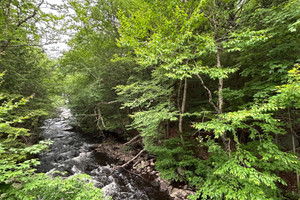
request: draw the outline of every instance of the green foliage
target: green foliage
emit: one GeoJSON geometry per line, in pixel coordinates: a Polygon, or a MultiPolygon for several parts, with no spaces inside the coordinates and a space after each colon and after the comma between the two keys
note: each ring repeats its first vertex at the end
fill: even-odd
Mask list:
{"type": "MultiPolygon", "coordinates": [[[[253,96],[258,101],[262,102],[267,97],[273,94],[274,86],[284,84],[287,79],[287,71],[291,69],[295,63],[299,61],[299,54],[295,53],[299,50],[299,39],[297,31],[292,33],[289,28],[296,24],[299,19],[299,1],[295,1],[270,1],[270,5],[265,5],[261,2],[251,1],[248,4],[244,5],[245,9],[244,15],[241,19],[240,23],[243,23],[243,28],[239,31],[244,32],[251,32],[257,34],[262,40],[258,41],[252,45],[235,54],[235,61],[237,66],[240,66],[240,71],[242,78],[239,80],[244,82],[242,90],[240,92],[245,95],[243,100],[252,101],[253,96]]],[[[238,81],[233,79],[232,81],[238,81]]]]}
{"type": "Polygon", "coordinates": [[[277,171],[299,171],[299,162],[296,156],[280,151],[278,147],[269,139],[261,139],[260,141],[250,142],[246,145],[242,146],[235,151],[229,154],[222,149],[219,144],[214,142],[213,140],[209,140],[205,145],[209,146],[209,151],[212,155],[207,162],[211,163],[207,169],[207,178],[203,184],[198,185],[199,189],[196,195],[190,199],[197,199],[198,195],[203,199],[273,199],[282,199],[280,191],[277,187],[277,183],[286,184],[281,178],[277,176],[277,171]]]}
{"type": "MultiPolygon", "coordinates": [[[[41,141],[37,144],[31,145],[27,142],[27,138],[31,135],[28,129],[19,127],[20,123],[29,118],[31,116],[24,116],[12,115],[13,111],[25,105],[31,97],[30,98],[10,99],[3,93],[0,94],[2,104],[0,107],[0,194],[0,199],[34,199],[38,198],[47,199],[97,199],[103,199],[102,196],[101,190],[94,187],[93,182],[86,183],[89,178],[87,175],[77,175],[64,180],[60,177],[52,178],[45,174],[34,174],[35,169],[31,168],[41,163],[37,159],[31,158],[35,155],[48,148],[52,141],[41,141]]],[[[34,114],[40,116],[42,113],[36,113],[34,114]]],[[[5,74],[2,72],[1,77],[5,74]]]]}
{"type": "MultiPolygon", "coordinates": [[[[17,117],[12,118],[10,112],[22,105],[23,105],[29,100],[23,98],[18,101],[15,100],[5,101],[1,104],[0,109],[0,148],[0,183],[8,183],[17,179],[25,175],[31,174],[34,171],[31,167],[40,163],[35,159],[28,159],[28,156],[36,154],[47,148],[50,143],[49,141],[42,141],[38,144],[31,146],[25,143],[26,139],[30,134],[27,129],[16,127],[16,124],[21,122],[29,116],[17,117]]],[[[5,95],[1,94],[2,99],[5,99],[5,95]]]]}
{"type": "Polygon", "coordinates": [[[23,2],[17,1],[4,0],[0,2],[0,29],[2,30],[0,34],[0,57],[5,54],[5,49],[12,47],[15,45],[28,45],[29,42],[34,44],[39,39],[39,35],[37,33],[35,24],[39,19],[41,15],[40,10],[41,3],[37,0],[21,1],[23,2]],[[30,33],[31,38],[27,37],[30,33]]]}
{"type": "MultiPolygon", "coordinates": [[[[148,81],[144,80],[143,82],[135,82],[129,85],[120,85],[116,87],[116,91],[119,96],[118,101],[124,102],[123,107],[127,107],[133,110],[139,109],[139,111],[129,116],[133,119],[130,127],[137,130],[141,133],[144,138],[144,143],[146,149],[157,142],[159,138],[163,137],[165,133],[164,124],[168,121],[176,121],[178,114],[174,107],[172,102],[171,97],[173,90],[172,84],[172,80],[164,76],[156,75],[156,77],[148,81]]],[[[153,71],[153,76],[155,73],[153,71]]]]}
{"type": "Polygon", "coordinates": [[[195,187],[199,191],[193,198],[216,199],[284,199],[278,185],[285,184],[284,178],[278,176],[277,172],[299,172],[299,162],[296,155],[281,150],[274,142],[274,138],[285,133],[294,134],[300,130],[296,124],[299,119],[300,94],[298,65],[293,69],[293,65],[299,61],[299,1],[295,0],[284,1],[278,0],[271,1],[251,0],[247,1],[221,0],[188,1],[176,0],[129,0],[123,1],[117,0],[97,1],[91,6],[90,1],[70,2],[76,13],[75,21],[80,22],[76,35],[70,42],[71,50],[65,54],[60,63],[60,70],[66,75],[65,92],[69,97],[71,107],[81,124],[92,129],[103,129],[104,125],[99,124],[100,114],[108,129],[124,128],[124,125],[141,133],[146,150],[157,156],[157,168],[166,179],[173,181],[184,181],[195,187]],[[181,105],[183,101],[181,80],[189,78],[188,83],[185,113],[181,113],[181,105]],[[175,125],[182,116],[185,130],[179,139],[175,125]],[[199,148],[208,149],[208,157],[205,161],[196,156],[199,148]],[[230,142],[229,149],[224,149],[225,142],[230,142]],[[199,135],[199,141],[196,145],[195,136],[199,135]],[[194,75],[201,75],[200,82],[194,75]],[[290,118],[291,110],[294,118],[290,118]],[[195,121],[191,128],[191,121],[195,121]]]}
{"type": "Polygon", "coordinates": [[[41,122],[42,118],[49,114],[49,110],[53,109],[50,99],[54,99],[59,91],[55,88],[58,82],[59,78],[53,79],[54,75],[61,75],[57,70],[56,63],[48,58],[41,47],[41,43],[40,38],[45,32],[44,28],[50,28],[50,23],[61,18],[50,14],[46,14],[42,12],[41,7],[45,5],[45,1],[35,0],[22,1],[12,0],[4,0],[0,2],[0,65],[1,71],[6,71],[0,75],[3,82],[0,91],[0,199],[102,199],[102,194],[100,189],[95,188],[91,182],[87,184],[87,175],[78,175],[65,180],[59,177],[53,179],[45,174],[34,174],[35,169],[33,167],[39,164],[38,160],[34,158],[37,154],[46,149],[53,142],[49,141],[41,141],[37,142],[37,129],[41,122]]]}
{"type": "MultiPolygon", "coordinates": [[[[202,182],[198,181],[199,192],[196,198],[200,195],[205,199],[278,199],[282,198],[276,184],[285,182],[276,175],[276,171],[299,171],[299,161],[295,155],[283,152],[272,142],[272,137],[277,134],[285,134],[287,125],[275,117],[276,113],[292,106],[298,110],[299,99],[298,72],[292,71],[288,83],[279,87],[275,91],[275,86],[284,83],[288,78],[286,71],[291,68],[299,56],[293,48],[299,39],[293,32],[297,30],[291,28],[298,23],[298,12],[292,8],[299,7],[298,2],[292,1],[268,5],[258,2],[212,1],[208,0],[195,3],[180,1],[136,1],[140,8],[129,13],[119,12],[121,25],[120,30],[121,37],[118,41],[119,46],[131,49],[133,53],[128,53],[140,66],[140,70],[151,72],[150,81],[135,79],[135,83],[117,87],[125,107],[135,107],[140,108],[133,116],[132,126],[141,132],[144,137],[145,148],[153,152],[157,149],[158,161],[157,165],[166,179],[186,181],[193,177],[205,177],[202,182]],[[225,97],[229,97],[228,101],[233,111],[217,115],[212,120],[206,121],[203,115],[202,123],[195,123],[193,127],[207,133],[213,133],[213,138],[201,144],[208,147],[211,155],[207,161],[201,161],[186,155],[193,155],[184,152],[186,144],[169,146],[166,142],[159,143],[163,136],[159,128],[165,120],[172,120],[166,117],[170,111],[161,110],[160,96],[164,93],[169,96],[169,92],[153,85],[152,81],[158,78],[162,80],[161,73],[174,80],[178,79],[191,78],[195,74],[206,74],[211,80],[229,78],[228,83],[232,86],[225,91],[225,97]],[[182,162],[192,167],[191,160],[202,164],[206,163],[207,173],[193,174],[189,177],[182,173],[182,162]],[[224,135],[232,144],[232,149],[228,152],[217,142],[221,137],[224,141],[224,135]],[[248,141],[240,141],[240,131],[246,131],[248,141]],[[235,81],[247,77],[244,84],[234,88],[235,81]],[[249,107],[245,102],[252,102],[253,98],[258,102],[249,107]],[[217,52],[220,58],[215,61],[211,61],[217,52]],[[239,70],[240,74],[234,76],[230,75],[239,70]],[[288,57],[281,57],[291,51],[288,57]],[[156,139],[149,142],[149,136],[156,139]],[[284,23],[285,30],[279,28],[284,23]],[[281,16],[285,16],[284,20],[280,20],[281,16]],[[234,96],[236,101],[230,102],[234,96]],[[266,17],[269,13],[273,17],[266,17]],[[238,105],[244,108],[239,110],[238,105]]],[[[222,99],[222,86],[219,81],[218,90],[218,97],[222,99]]],[[[215,88],[212,83],[207,81],[210,85],[204,89],[215,88]]],[[[213,100],[209,93],[211,105],[213,100]]],[[[170,116],[177,116],[175,112],[170,116]]],[[[185,118],[191,114],[184,114],[185,118]]],[[[169,105],[175,104],[171,101],[169,105]]]]}
{"type": "Polygon", "coordinates": [[[121,26],[120,31],[121,37],[118,42],[119,45],[132,48],[134,52],[137,63],[144,67],[155,66],[163,73],[167,76],[174,79],[182,79],[185,77],[191,78],[193,74],[203,73],[209,75],[212,79],[221,78],[226,78],[228,74],[232,73],[237,69],[227,68],[217,68],[214,66],[206,66],[203,62],[204,57],[215,53],[217,47],[212,32],[208,31],[198,31],[207,27],[209,18],[205,17],[205,13],[201,10],[204,6],[204,1],[194,5],[187,4],[181,1],[177,1],[170,5],[162,13],[161,10],[165,5],[156,1],[149,3],[143,2],[148,6],[143,6],[137,11],[132,11],[129,16],[122,13],[120,13],[121,26]]]}
{"type": "Polygon", "coordinates": [[[223,114],[212,120],[202,123],[198,123],[193,126],[200,130],[213,131],[215,140],[224,134],[231,135],[236,148],[234,151],[226,152],[217,143],[212,140],[208,140],[208,142],[203,144],[208,146],[212,155],[209,159],[217,160],[213,164],[210,175],[202,186],[201,184],[197,195],[193,199],[201,195],[202,199],[212,198],[217,199],[282,199],[276,183],[286,184],[277,174],[278,171],[293,171],[299,172],[300,168],[300,163],[297,156],[286,152],[282,152],[279,148],[273,141],[272,134],[284,134],[285,130],[282,128],[284,124],[274,118],[273,114],[277,111],[293,105],[299,109],[300,90],[299,79],[299,69],[295,68],[289,72],[290,81],[286,84],[277,88],[277,95],[272,96],[269,101],[261,105],[255,105],[248,109],[223,114]],[[241,144],[239,139],[237,130],[246,130],[250,133],[249,138],[254,142],[249,142],[245,144],[241,144]],[[224,159],[225,155],[227,159],[224,159]]]}
{"type": "Polygon", "coordinates": [[[164,136],[165,131],[163,128],[163,122],[165,122],[168,120],[173,121],[177,120],[176,116],[178,112],[174,111],[172,112],[173,109],[169,107],[169,103],[161,103],[161,104],[157,106],[154,108],[144,111],[138,112],[133,115],[132,114],[133,121],[130,126],[136,129],[141,132],[144,139],[145,149],[146,149],[150,148],[153,144],[157,143],[160,138],[164,136]]]}
{"type": "Polygon", "coordinates": [[[164,142],[159,146],[153,146],[148,150],[152,153],[157,156],[156,169],[159,170],[162,177],[168,180],[175,181],[188,182],[192,186],[196,186],[203,182],[206,175],[206,167],[205,162],[203,162],[199,159],[194,157],[194,153],[192,149],[194,148],[192,144],[186,144],[188,143],[183,144],[180,138],[176,137],[177,138],[173,138],[162,141],[164,142]]]}
{"type": "Polygon", "coordinates": [[[76,27],[78,31],[75,36],[69,43],[71,50],[65,53],[60,62],[60,70],[66,78],[62,88],[69,100],[69,105],[72,111],[77,117],[78,125],[85,130],[93,132],[98,132],[104,129],[114,130],[118,128],[125,129],[122,127],[128,124],[128,113],[119,109],[120,105],[116,100],[117,95],[113,88],[118,85],[122,85],[126,83],[128,78],[131,74],[133,63],[126,63],[118,61],[111,62],[115,55],[122,55],[127,51],[117,47],[115,41],[119,36],[117,29],[117,15],[118,9],[130,6],[127,1],[113,0],[108,1],[95,1],[92,7],[89,1],[77,2],[70,2],[70,6],[76,13],[72,20],[81,22],[80,26],[76,27]],[[99,121],[99,112],[98,108],[100,108],[105,126],[99,121]],[[97,105],[102,102],[115,102],[110,104],[97,105]]]}
{"type": "Polygon", "coordinates": [[[61,177],[50,178],[47,174],[36,174],[28,177],[24,177],[21,179],[23,184],[17,184],[17,183],[10,185],[0,185],[0,191],[5,192],[0,196],[2,200],[3,199],[10,199],[8,200],[19,199],[26,200],[39,198],[40,199],[48,199],[59,200],[63,199],[70,200],[84,200],[88,199],[95,200],[107,199],[109,198],[104,198],[101,189],[95,188],[93,183],[88,175],[80,174],[64,179],[61,177]]]}

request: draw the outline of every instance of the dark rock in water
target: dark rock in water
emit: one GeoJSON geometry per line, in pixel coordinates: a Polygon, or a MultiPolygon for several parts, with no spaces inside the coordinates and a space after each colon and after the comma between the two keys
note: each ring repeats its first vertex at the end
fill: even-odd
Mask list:
{"type": "Polygon", "coordinates": [[[75,132],[69,131],[74,129],[68,125],[72,116],[69,110],[61,107],[61,114],[59,118],[45,120],[41,137],[44,139],[51,139],[54,143],[50,147],[50,151],[41,153],[39,157],[41,161],[41,165],[38,167],[38,171],[48,173],[49,175],[56,176],[60,174],[53,174],[54,171],[66,172],[64,176],[71,176],[80,173],[85,173],[90,174],[96,186],[102,188],[103,192],[106,196],[112,196],[114,200],[167,200],[171,198],[165,193],[160,192],[159,189],[144,180],[133,174],[129,173],[125,169],[121,168],[114,169],[111,165],[120,161],[107,155],[108,152],[100,153],[94,150],[98,141],[100,140],[75,132]]]}

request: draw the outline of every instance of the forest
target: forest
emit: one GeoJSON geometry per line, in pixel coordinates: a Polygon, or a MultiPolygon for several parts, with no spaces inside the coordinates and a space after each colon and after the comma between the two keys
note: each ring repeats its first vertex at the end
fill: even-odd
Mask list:
{"type": "Polygon", "coordinates": [[[57,108],[64,106],[70,108],[75,119],[71,124],[83,133],[102,138],[121,138],[125,143],[136,137],[143,150],[155,158],[155,168],[169,184],[186,185],[194,191],[187,199],[246,200],[270,200],[299,199],[300,143],[300,0],[121,0],[66,0],[58,1],[34,0],[0,0],[0,103],[0,199],[50,199],[83,199],[107,199],[86,174],[79,174],[68,178],[54,177],[35,171],[40,162],[37,155],[51,146],[53,141],[39,139],[40,128],[44,120],[55,117],[57,108]],[[45,48],[50,44],[58,45],[61,38],[67,38],[68,48],[53,55],[45,48]]]}

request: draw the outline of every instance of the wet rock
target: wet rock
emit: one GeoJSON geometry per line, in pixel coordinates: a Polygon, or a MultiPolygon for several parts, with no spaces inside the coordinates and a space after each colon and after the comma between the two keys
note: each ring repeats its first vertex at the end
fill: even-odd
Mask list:
{"type": "Polygon", "coordinates": [[[187,194],[187,196],[191,195],[195,195],[195,192],[190,190],[185,190],[185,191],[187,194]]]}
{"type": "Polygon", "coordinates": [[[142,161],[141,164],[141,168],[145,168],[145,167],[149,166],[149,161],[142,161]]]}
{"type": "Polygon", "coordinates": [[[139,173],[143,172],[142,171],[141,168],[137,168],[136,172],[139,173]]]}
{"type": "Polygon", "coordinates": [[[145,177],[146,177],[147,173],[146,172],[142,172],[141,175],[145,177]]]}
{"type": "Polygon", "coordinates": [[[173,187],[170,185],[168,188],[168,193],[171,194],[173,187]]]}
{"type": "Polygon", "coordinates": [[[167,191],[169,186],[168,182],[164,180],[160,181],[160,190],[163,191],[167,191]]]}
{"type": "Polygon", "coordinates": [[[150,175],[156,175],[157,172],[156,171],[152,171],[151,173],[150,171],[150,175]]]}
{"type": "Polygon", "coordinates": [[[64,131],[68,129],[68,118],[64,116],[70,114],[70,110],[62,110],[61,118],[57,119],[52,119],[46,120],[41,135],[42,139],[52,139],[55,143],[48,148],[52,151],[44,152],[38,156],[42,162],[38,170],[49,174],[50,176],[54,177],[60,173],[54,173],[55,171],[68,172],[63,174],[67,177],[71,177],[76,174],[81,173],[89,173],[93,178],[93,183],[102,188],[104,195],[110,195],[115,197],[113,199],[135,200],[136,199],[154,199],[156,200],[165,199],[166,194],[161,194],[156,188],[152,188],[149,183],[137,177],[129,175],[126,169],[124,174],[122,168],[117,164],[115,168],[107,164],[106,154],[110,157],[116,158],[121,157],[123,163],[126,158],[131,158],[135,155],[125,152],[124,154],[122,144],[109,143],[101,145],[94,144],[95,141],[91,138],[87,138],[79,133],[64,131]],[[103,160],[103,165],[99,165],[97,159],[103,160]],[[117,147],[115,152],[113,148],[113,144],[117,147]],[[96,153],[98,151],[104,153],[101,155],[96,153]],[[93,149],[97,146],[97,151],[93,149]]]}
{"type": "Polygon", "coordinates": [[[148,173],[152,172],[151,171],[151,167],[147,166],[149,167],[146,168],[148,173]]]}
{"type": "Polygon", "coordinates": [[[152,160],[150,163],[150,166],[155,166],[155,164],[152,160]]]}
{"type": "Polygon", "coordinates": [[[177,197],[178,198],[182,198],[186,196],[188,194],[184,192],[184,190],[177,188],[173,188],[171,192],[170,196],[174,198],[177,197]]]}

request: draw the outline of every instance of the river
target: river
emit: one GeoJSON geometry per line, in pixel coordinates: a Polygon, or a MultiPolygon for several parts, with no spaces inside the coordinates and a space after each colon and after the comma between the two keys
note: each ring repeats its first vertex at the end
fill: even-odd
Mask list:
{"type": "Polygon", "coordinates": [[[108,155],[104,154],[100,154],[94,151],[95,144],[101,142],[96,139],[77,132],[69,131],[73,128],[68,124],[72,118],[70,110],[66,108],[60,108],[59,117],[45,120],[42,130],[41,137],[43,139],[51,139],[53,142],[48,151],[42,153],[39,156],[41,163],[38,168],[39,172],[50,173],[56,170],[63,172],[67,172],[65,176],[69,176],[80,173],[85,173],[90,175],[95,182],[95,186],[101,188],[105,196],[110,196],[115,200],[170,200],[169,196],[165,193],[160,192],[158,188],[155,188],[146,181],[125,171],[120,172],[112,168],[111,164],[115,163],[114,159],[110,159],[108,155]]]}

